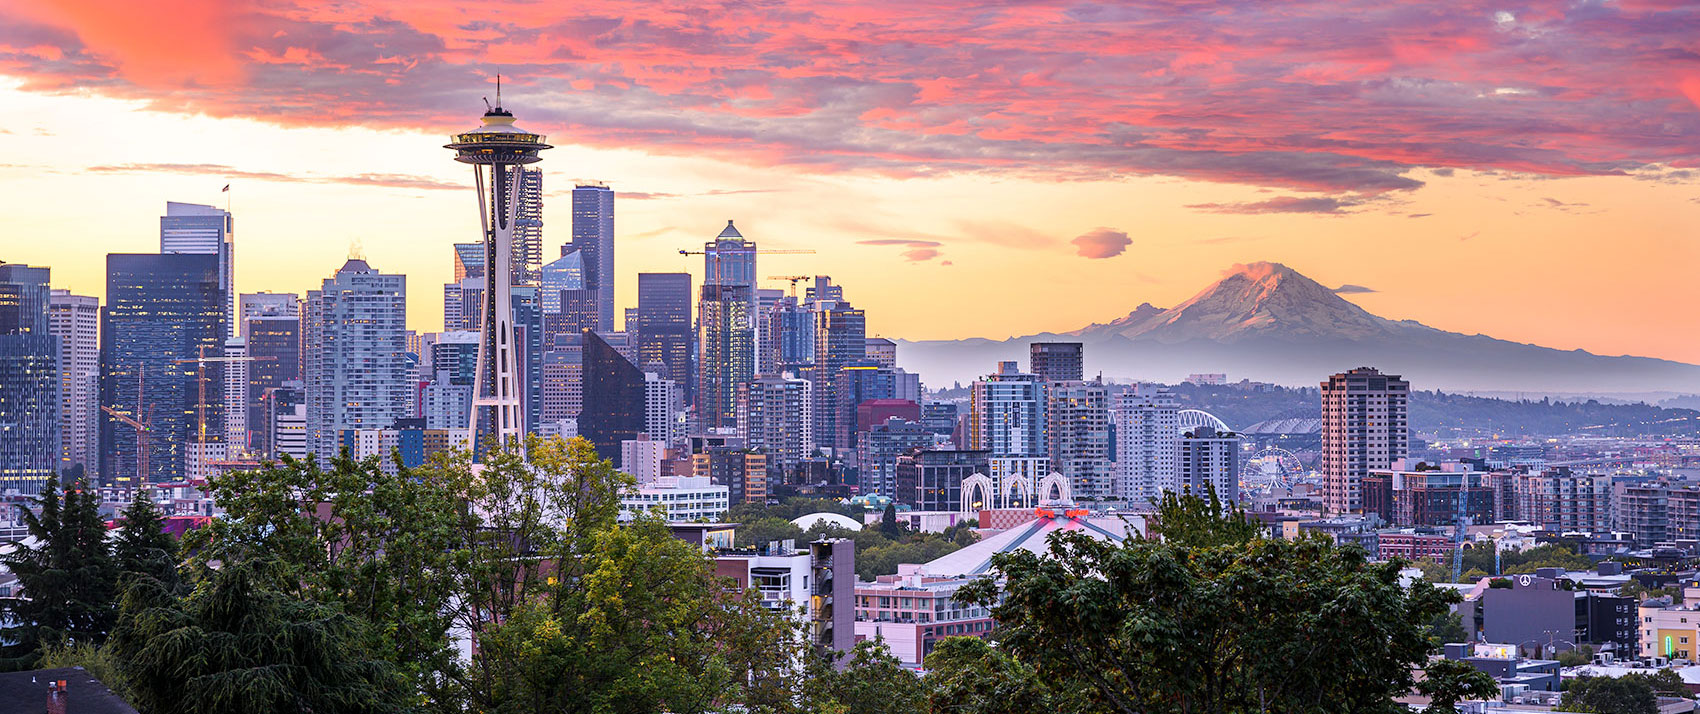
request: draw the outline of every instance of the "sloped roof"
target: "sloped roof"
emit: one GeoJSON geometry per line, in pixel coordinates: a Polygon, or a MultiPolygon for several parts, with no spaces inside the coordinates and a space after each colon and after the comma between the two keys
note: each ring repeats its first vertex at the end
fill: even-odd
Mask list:
{"type": "Polygon", "coordinates": [[[735,228],[731,219],[729,219],[725,228],[719,233],[718,238],[733,238],[742,239],[743,237],[739,231],[735,228]]]}
{"type": "Polygon", "coordinates": [[[1096,539],[1121,542],[1129,536],[1129,526],[1137,533],[1145,527],[1143,517],[1129,514],[1125,523],[1121,517],[1099,516],[1069,516],[1063,513],[1047,517],[1042,515],[1034,520],[1011,528],[925,564],[923,571],[930,575],[951,576],[973,576],[987,574],[991,569],[991,559],[994,554],[1023,550],[1042,554],[1048,551],[1048,536],[1059,531],[1078,531],[1096,539]]]}

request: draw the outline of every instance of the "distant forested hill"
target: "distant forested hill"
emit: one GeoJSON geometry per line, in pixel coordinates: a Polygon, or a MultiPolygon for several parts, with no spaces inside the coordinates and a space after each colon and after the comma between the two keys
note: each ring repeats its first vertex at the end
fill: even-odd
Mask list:
{"type": "MultiPolygon", "coordinates": [[[[1580,432],[1612,436],[1655,434],[1700,434],[1700,411],[1635,404],[1627,405],[1603,404],[1596,401],[1562,402],[1545,399],[1517,401],[1449,394],[1436,391],[1421,391],[1413,393],[1410,418],[1412,427],[1419,432],[1447,428],[1490,431],[1516,435],[1556,435],[1580,432]]],[[[1234,429],[1242,429],[1261,420],[1320,416],[1318,388],[1262,387],[1256,391],[1239,387],[1180,384],[1169,387],[1183,408],[1203,409],[1219,417],[1234,429]]],[[[968,390],[949,390],[941,397],[966,399],[968,390]]]]}

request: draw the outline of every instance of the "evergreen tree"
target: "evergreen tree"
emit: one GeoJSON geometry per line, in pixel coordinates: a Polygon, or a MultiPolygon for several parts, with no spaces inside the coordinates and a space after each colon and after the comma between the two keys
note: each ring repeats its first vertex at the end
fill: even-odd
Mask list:
{"type": "Polygon", "coordinates": [[[359,714],[403,711],[407,698],[402,678],[374,652],[376,641],[363,621],[325,605],[283,594],[278,581],[281,570],[274,561],[228,562],[221,571],[203,569],[198,573],[202,586],[182,599],[153,579],[140,579],[126,592],[121,618],[111,641],[138,709],[156,714],[232,712],[314,712],[320,714],[359,714]]]}
{"type": "Polygon", "coordinates": [[[176,541],[163,530],[163,514],[144,491],[138,490],[134,499],[122,514],[122,530],[113,551],[116,566],[122,577],[138,575],[154,578],[171,590],[175,590],[179,585],[175,556],[177,549],[176,541]]]}
{"type": "Polygon", "coordinates": [[[883,513],[880,528],[881,533],[890,539],[895,540],[901,538],[903,534],[903,526],[897,522],[895,503],[887,505],[883,513]]]}
{"type": "Polygon", "coordinates": [[[50,477],[41,494],[34,499],[35,509],[19,505],[30,538],[14,542],[12,551],[0,557],[0,561],[17,576],[24,596],[0,602],[0,611],[8,625],[0,630],[1,639],[12,642],[2,648],[5,658],[0,667],[30,667],[45,646],[102,642],[114,621],[116,578],[104,524],[99,515],[99,496],[82,481],[62,490],[57,478],[50,477]]]}

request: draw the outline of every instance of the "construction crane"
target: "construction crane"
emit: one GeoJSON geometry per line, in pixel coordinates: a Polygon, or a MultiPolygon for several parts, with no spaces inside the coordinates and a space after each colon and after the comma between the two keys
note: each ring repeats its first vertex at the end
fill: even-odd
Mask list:
{"type": "MultiPolygon", "coordinates": [[[[785,254],[813,254],[817,252],[812,249],[765,249],[733,248],[717,249],[711,250],[680,250],[679,254],[683,256],[698,255],[734,255],[749,254],[762,255],[785,254]]],[[[715,284],[720,284],[720,276],[718,272],[722,261],[714,261],[712,267],[716,273],[707,277],[715,284]]]]}
{"type": "Polygon", "coordinates": [[[782,275],[780,276],[767,276],[767,280],[782,280],[789,281],[790,285],[790,297],[797,298],[797,287],[799,282],[809,279],[814,276],[802,275],[782,275]]]}
{"type": "Polygon", "coordinates": [[[136,368],[137,384],[136,415],[143,419],[137,419],[103,404],[99,408],[121,422],[137,430],[137,478],[138,488],[145,488],[149,477],[149,453],[151,449],[151,425],[142,420],[146,418],[144,405],[145,385],[143,367],[138,364],[136,368]]]}
{"type": "MultiPolygon", "coordinates": [[[[149,454],[152,430],[149,425],[106,405],[101,405],[100,409],[119,421],[135,429],[137,433],[138,487],[145,488],[148,478],[149,454]]],[[[140,408],[138,404],[138,413],[140,408]]]]}
{"type": "Polygon", "coordinates": [[[206,460],[206,426],[205,411],[207,403],[206,398],[206,383],[205,366],[209,363],[222,363],[275,361],[275,356],[223,356],[207,357],[204,350],[209,346],[204,344],[199,346],[199,356],[191,359],[171,360],[172,364],[183,364],[192,363],[196,364],[198,395],[196,406],[198,436],[197,437],[197,459],[206,460]]]}

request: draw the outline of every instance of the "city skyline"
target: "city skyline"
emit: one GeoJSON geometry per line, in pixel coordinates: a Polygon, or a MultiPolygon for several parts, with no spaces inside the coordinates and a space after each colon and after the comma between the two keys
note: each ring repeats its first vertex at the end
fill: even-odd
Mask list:
{"type": "MultiPolygon", "coordinates": [[[[686,23],[630,9],[628,21],[582,28],[604,41],[561,63],[519,63],[514,52],[569,37],[539,16],[515,13],[480,39],[481,55],[449,19],[462,11],[365,7],[393,23],[334,23],[328,17],[255,15],[171,48],[137,39],[147,23],[124,27],[61,6],[2,9],[11,61],[0,67],[0,142],[9,157],[0,181],[15,200],[6,261],[54,268],[55,287],[102,295],[101,254],[148,251],[160,201],[219,204],[223,185],[240,220],[236,291],[305,292],[354,252],[427,285],[448,281],[450,246],[477,235],[464,177],[436,155],[504,69],[506,101],[560,146],[546,171],[544,255],[569,240],[570,185],[600,179],[622,197],[616,312],[636,304],[636,273],[701,270],[684,255],[730,218],[762,247],[815,249],[816,255],[764,259],[763,274],[825,273],[851,288],[869,315],[868,334],[915,339],[1010,336],[1069,330],[1120,317],[1142,302],[1174,306],[1230,265],[1267,259],[1298,267],[1378,315],[1546,346],[1700,362],[1681,307],[1700,211],[1693,168],[1700,125],[1700,74],[1662,73],[1654,62],[1696,25],[1693,12],[1641,4],[1545,14],[1483,8],[1368,10],[1325,45],[1297,51],[1271,39],[1320,19],[1317,6],[1296,6],[1284,24],[1253,9],[1232,7],[1212,21],[1130,8],[1123,17],[1069,17],[1054,8],[1009,9],[955,20],[915,7],[870,21],[862,49],[833,49],[827,65],[735,83],[727,61],[669,80],[655,68],[762,46],[762,38],[725,31],[726,49],[658,36],[686,23]],[[932,78],[892,57],[904,19],[974,37],[1018,90],[953,62],[932,63],[932,78]],[[1234,51],[1168,35],[1086,51],[1086,37],[1140,37],[1165,23],[1217,23],[1220,37],[1256,40],[1234,51]],[[102,196],[102,210],[79,216],[76,248],[25,236],[53,234],[85,195],[102,196]],[[368,57],[328,41],[348,34],[402,33],[412,38],[368,57]],[[1012,68],[1020,28],[1071,42],[1012,68]],[[324,96],[312,109],[271,96],[281,79],[311,78],[324,96]],[[1619,53],[1574,47],[1544,58],[1537,51],[1582,35],[1620,41],[1619,53]],[[632,61],[633,77],[589,76],[598,59],[632,61]],[[880,70],[835,87],[848,59],[880,70]],[[954,317],[946,322],[902,307],[919,297],[954,317]],[[331,70],[360,61],[393,85],[331,70]],[[1113,90],[1126,100],[1093,113],[1085,107],[1113,90]],[[1041,167],[1015,156],[1022,147],[1056,157],[1041,167]],[[380,63],[384,55],[419,64],[418,75],[380,63]],[[1038,99],[1060,107],[1055,121],[1032,112],[1038,99]],[[1613,73],[1641,72],[1657,81],[1621,84],[1613,73]],[[1305,92],[1316,92],[1334,112],[1309,110],[1305,92]],[[1096,83],[1078,75],[1091,64],[1113,76],[1096,83]],[[1402,259],[1380,261],[1369,236],[1402,259]],[[1280,107],[1272,119],[1248,119],[1259,107],[1280,107]],[[1001,289],[1022,280],[1035,290],[1001,289]]],[[[411,329],[438,330],[441,302],[421,289],[408,302],[411,329]]],[[[775,48],[808,36],[807,22],[767,17],[775,48]]],[[[854,12],[819,9],[820,32],[842,31],[854,12]]],[[[947,50],[925,42],[912,51],[934,58],[947,50]]],[[[189,6],[178,21],[217,19],[189,6]]]]}

